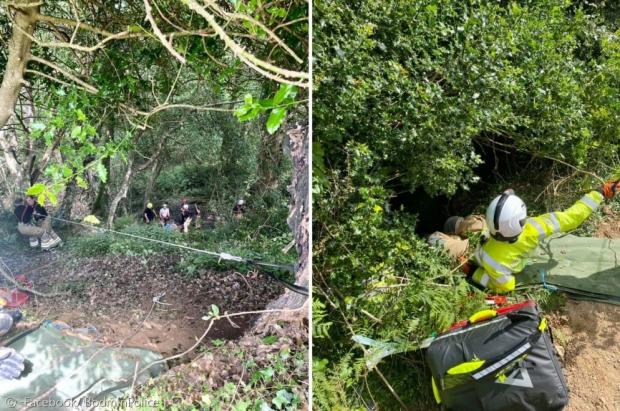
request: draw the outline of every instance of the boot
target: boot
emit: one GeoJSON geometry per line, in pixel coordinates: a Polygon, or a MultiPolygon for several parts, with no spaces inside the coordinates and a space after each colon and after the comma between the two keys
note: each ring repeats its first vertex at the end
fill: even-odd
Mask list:
{"type": "Polygon", "coordinates": [[[29,237],[29,241],[30,245],[31,248],[35,248],[39,246],[39,239],[36,237],[29,237]]]}
{"type": "Polygon", "coordinates": [[[52,237],[50,234],[46,233],[41,237],[41,249],[45,250],[50,249],[56,246],[61,242],[60,238],[56,236],[56,238],[52,237]]]}

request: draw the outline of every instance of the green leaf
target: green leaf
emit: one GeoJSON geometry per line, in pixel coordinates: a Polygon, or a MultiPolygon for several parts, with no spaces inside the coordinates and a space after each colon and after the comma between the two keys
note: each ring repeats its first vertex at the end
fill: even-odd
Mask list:
{"type": "Polygon", "coordinates": [[[78,139],[80,136],[81,138],[82,131],[82,127],[80,126],[76,126],[72,129],[71,134],[71,138],[76,139],[78,139]]]}
{"type": "Polygon", "coordinates": [[[44,184],[40,183],[36,183],[27,190],[26,194],[29,196],[36,196],[40,195],[46,191],[46,187],[44,184]]]}
{"type": "Polygon", "coordinates": [[[276,397],[273,398],[272,402],[276,407],[278,409],[282,409],[283,406],[290,404],[291,401],[294,395],[286,390],[282,389],[283,390],[279,390],[276,394],[276,397]]]}
{"type": "Polygon", "coordinates": [[[214,304],[212,304],[211,307],[211,314],[215,317],[219,316],[220,311],[218,306],[214,304]]]}
{"type": "Polygon", "coordinates": [[[87,118],[83,111],[81,109],[77,109],[76,112],[76,116],[79,121],[85,121],[87,118]]]}
{"type": "Polygon", "coordinates": [[[63,164],[62,167],[62,174],[64,178],[68,178],[72,176],[73,172],[73,170],[69,167],[63,164]]]}
{"type": "Polygon", "coordinates": [[[296,86],[291,85],[287,84],[284,84],[280,86],[280,87],[273,98],[273,103],[274,105],[278,105],[287,98],[291,96],[291,94],[296,94],[296,90],[297,90],[296,86]]]}
{"type": "Polygon", "coordinates": [[[214,346],[219,347],[217,346],[222,346],[225,342],[224,340],[220,339],[215,339],[211,340],[211,342],[214,346]]]}
{"type": "Polygon", "coordinates": [[[82,188],[83,189],[87,189],[88,187],[88,185],[86,181],[80,176],[76,176],[76,180],[78,187],[82,188]]]}
{"type": "Polygon", "coordinates": [[[234,405],[233,410],[236,411],[247,411],[251,405],[251,402],[247,401],[239,401],[234,405]]]}
{"type": "Polygon", "coordinates": [[[37,198],[37,202],[41,205],[44,205],[46,197],[44,193],[40,193],[37,198]]]}
{"type": "Polygon", "coordinates": [[[57,197],[53,192],[49,191],[48,190],[47,195],[49,200],[52,205],[57,205],[57,197]]]}
{"type": "Polygon", "coordinates": [[[105,183],[107,182],[107,170],[103,164],[100,161],[96,163],[95,168],[97,175],[102,182],[105,183]]]}
{"type": "Polygon", "coordinates": [[[262,340],[264,343],[269,345],[273,344],[278,341],[278,337],[274,335],[271,335],[264,337],[262,340]]]}
{"type": "Polygon", "coordinates": [[[266,381],[270,381],[272,378],[274,374],[274,370],[272,367],[268,367],[266,368],[259,371],[259,372],[262,378],[266,381]]]}
{"type": "Polygon", "coordinates": [[[286,115],[286,110],[282,108],[274,108],[271,112],[266,124],[269,134],[273,134],[277,131],[280,126],[286,115]]]}
{"type": "Polygon", "coordinates": [[[268,11],[272,16],[282,18],[286,17],[287,11],[286,13],[286,9],[279,7],[272,7],[268,9],[268,11]]]}

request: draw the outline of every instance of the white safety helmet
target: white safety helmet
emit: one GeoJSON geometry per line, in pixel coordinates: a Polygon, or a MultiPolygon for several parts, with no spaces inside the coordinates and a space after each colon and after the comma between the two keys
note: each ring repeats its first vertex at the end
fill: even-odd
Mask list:
{"type": "Polygon", "coordinates": [[[241,206],[245,204],[245,201],[243,199],[239,199],[237,202],[237,205],[241,206]]]}
{"type": "Polygon", "coordinates": [[[512,242],[516,241],[521,233],[527,217],[526,205],[519,197],[515,195],[513,190],[510,189],[505,191],[500,195],[494,198],[488,207],[486,213],[486,221],[489,232],[493,238],[499,241],[512,242]]]}

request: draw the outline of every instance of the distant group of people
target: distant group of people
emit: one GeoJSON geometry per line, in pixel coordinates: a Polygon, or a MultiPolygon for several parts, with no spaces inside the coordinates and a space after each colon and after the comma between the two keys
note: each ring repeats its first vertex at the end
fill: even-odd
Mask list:
{"type": "Polygon", "coordinates": [[[174,230],[179,229],[184,232],[188,232],[193,220],[196,228],[200,228],[200,220],[201,212],[196,204],[190,205],[185,198],[183,199],[179,208],[177,218],[173,218],[172,212],[166,203],[163,204],[158,213],[155,212],[153,204],[149,202],[143,212],[143,220],[146,224],[150,224],[159,218],[159,224],[164,228],[168,230],[174,230]]]}
{"type": "MultiPolygon", "coordinates": [[[[163,204],[158,213],[155,212],[153,203],[149,202],[143,212],[143,220],[146,224],[150,224],[159,218],[159,223],[164,229],[173,231],[178,229],[183,232],[187,233],[193,222],[196,229],[200,229],[202,222],[201,210],[196,203],[190,204],[187,199],[182,199],[175,218],[167,203],[163,204]]],[[[242,219],[245,212],[245,200],[239,199],[235,204],[232,211],[235,219],[242,219]]],[[[214,222],[215,216],[209,213],[206,217],[206,221],[210,223],[214,222]]]]}

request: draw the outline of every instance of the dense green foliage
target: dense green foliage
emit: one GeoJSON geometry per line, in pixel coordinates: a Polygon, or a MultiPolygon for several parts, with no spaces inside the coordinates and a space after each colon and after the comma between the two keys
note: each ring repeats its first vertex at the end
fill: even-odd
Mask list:
{"type": "Polygon", "coordinates": [[[405,190],[419,196],[458,195],[463,212],[481,211],[498,189],[515,186],[535,212],[570,203],[582,191],[600,182],[575,169],[590,171],[609,179],[618,170],[620,142],[620,45],[616,5],[558,0],[501,2],[436,0],[381,2],[369,1],[343,2],[322,0],[315,2],[314,82],[314,286],[314,399],[317,409],[398,408],[400,403],[387,387],[388,382],[406,405],[428,410],[432,403],[430,389],[417,347],[420,341],[480,307],[480,293],[470,288],[444,257],[416,234],[417,220],[433,218],[437,208],[415,217],[408,208],[393,207],[394,200],[405,190]],[[382,360],[376,368],[378,352],[351,341],[355,335],[394,342],[406,352],[382,360]]]}
{"type": "Polygon", "coordinates": [[[318,1],[317,8],[315,122],[320,125],[315,141],[318,177],[325,164],[339,166],[345,161],[340,148],[349,140],[367,144],[381,161],[376,167],[385,168],[388,176],[400,174],[412,187],[423,186],[429,193],[454,192],[458,186],[476,181],[472,168],[481,161],[474,145],[507,144],[526,151],[553,156],[560,151],[564,158],[579,164],[618,152],[619,110],[617,98],[620,50],[616,35],[597,25],[600,20],[572,7],[571,2],[557,0],[512,2],[507,4],[479,1],[458,2],[429,0],[418,2],[357,2],[357,7],[347,7],[342,2],[318,1]]]}

